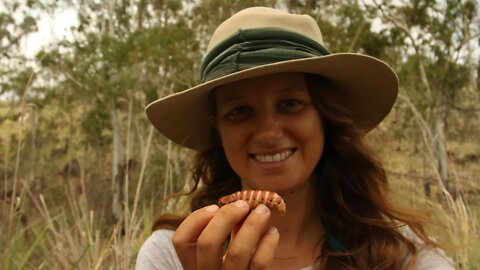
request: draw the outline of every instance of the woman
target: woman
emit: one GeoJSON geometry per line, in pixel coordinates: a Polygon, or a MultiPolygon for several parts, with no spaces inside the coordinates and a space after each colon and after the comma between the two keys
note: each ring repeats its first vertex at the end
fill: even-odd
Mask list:
{"type": "MultiPolygon", "coordinates": [[[[315,21],[307,15],[296,15],[269,8],[255,7],[241,11],[222,23],[213,34],[202,67],[202,84],[154,102],[147,107],[147,115],[154,126],[168,138],[184,146],[197,150],[194,171],[195,186],[190,215],[179,220],[176,230],[156,230],[141,248],[137,261],[138,269],[453,269],[450,262],[424,232],[421,215],[399,210],[387,200],[387,181],[384,169],[369,151],[361,138],[382,120],[390,110],[397,96],[398,80],[391,68],[382,61],[363,55],[343,53],[331,54],[323,47],[322,35],[315,21]],[[282,196],[287,206],[285,216],[261,204],[251,211],[246,201],[240,200],[219,208],[217,202],[219,198],[240,190],[263,190],[276,192],[282,196]]],[[[171,217],[164,216],[156,224],[157,229],[172,223],[171,217]]]]}

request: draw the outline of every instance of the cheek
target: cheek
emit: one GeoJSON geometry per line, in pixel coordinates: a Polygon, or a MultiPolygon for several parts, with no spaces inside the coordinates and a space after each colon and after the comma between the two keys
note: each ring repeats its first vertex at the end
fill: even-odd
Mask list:
{"type": "Polygon", "coordinates": [[[244,154],[239,151],[246,148],[242,142],[245,136],[242,132],[243,131],[232,128],[226,128],[224,127],[219,130],[220,139],[226,156],[230,164],[235,164],[235,160],[238,160],[244,154]]]}
{"type": "Polygon", "coordinates": [[[222,145],[226,150],[231,148],[235,145],[235,141],[239,139],[235,136],[235,132],[233,132],[231,128],[227,128],[223,127],[219,129],[219,134],[222,145]]]}
{"type": "Polygon", "coordinates": [[[248,125],[244,124],[236,123],[230,123],[218,122],[218,130],[221,141],[223,146],[226,147],[233,148],[237,147],[238,149],[241,145],[246,139],[248,135],[248,130],[252,129],[248,125]]]}
{"type": "Polygon", "coordinates": [[[242,172],[245,171],[246,166],[245,163],[246,157],[247,155],[245,153],[241,152],[241,148],[236,144],[230,141],[225,143],[223,147],[224,153],[229,165],[237,175],[242,175],[242,172]]]}
{"type": "Polygon", "coordinates": [[[313,125],[311,120],[305,124],[300,130],[304,131],[300,134],[303,134],[305,143],[307,148],[308,154],[314,158],[319,160],[322,155],[324,147],[324,132],[322,120],[315,116],[313,123],[313,125]]]}

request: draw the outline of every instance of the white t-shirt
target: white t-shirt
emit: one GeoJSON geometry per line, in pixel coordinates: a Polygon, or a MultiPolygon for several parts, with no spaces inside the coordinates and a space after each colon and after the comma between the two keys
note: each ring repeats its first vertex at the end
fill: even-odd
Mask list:
{"type": "MultiPolygon", "coordinates": [[[[161,229],[154,232],[152,234],[144,243],[139,251],[136,263],[136,270],[181,270],[183,269],[172,243],[172,238],[174,231],[161,229]]],[[[420,250],[417,259],[417,270],[450,270],[454,269],[453,264],[445,255],[443,251],[430,248],[424,246],[419,238],[415,236],[411,230],[405,229],[403,231],[405,235],[415,243],[420,250]]],[[[308,267],[301,270],[311,270],[313,267],[308,267]]]]}

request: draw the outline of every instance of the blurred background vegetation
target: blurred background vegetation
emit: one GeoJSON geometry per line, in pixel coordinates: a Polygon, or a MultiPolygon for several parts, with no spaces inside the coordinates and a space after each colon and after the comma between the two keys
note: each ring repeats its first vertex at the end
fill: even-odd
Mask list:
{"type": "Polygon", "coordinates": [[[237,11],[250,6],[263,5],[311,15],[321,26],[327,48],[333,52],[355,52],[368,54],[390,63],[401,79],[400,97],[388,118],[367,137],[385,163],[391,182],[392,198],[406,206],[434,208],[439,227],[432,227],[431,234],[449,247],[448,253],[454,260],[458,269],[480,269],[479,211],[480,207],[480,117],[479,58],[480,28],[479,3],[475,0],[369,0],[124,0],[98,0],[22,1],[6,0],[0,7],[0,176],[4,179],[0,187],[0,269],[129,269],[133,267],[138,249],[149,234],[154,219],[159,213],[182,210],[182,200],[166,200],[169,194],[190,190],[190,152],[167,141],[149,125],[144,114],[145,105],[158,98],[187,88],[198,83],[199,66],[210,35],[219,23],[237,11]],[[26,56],[20,46],[23,40],[38,29],[40,15],[56,16],[64,10],[74,10],[77,24],[68,29],[71,37],[50,42],[32,57],[26,56]]]}

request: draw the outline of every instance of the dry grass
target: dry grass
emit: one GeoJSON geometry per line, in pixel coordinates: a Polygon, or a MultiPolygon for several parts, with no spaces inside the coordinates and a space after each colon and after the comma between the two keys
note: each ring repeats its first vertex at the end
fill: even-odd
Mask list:
{"type": "MultiPolygon", "coordinates": [[[[136,254],[144,240],[149,236],[154,217],[160,212],[174,212],[185,210],[185,199],[160,201],[167,194],[181,190],[189,190],[189,181],[183,181],[185,186],[179,185],[179,179],[186,179],[186,168],[189,153],[171,145],[160,143],[161,139],[153,137],[151,128],[142,139],[141,150],[134,157],[141,163],[130,177],[131,185],[124,189],[129,211],[124,211],[123,219],[116,222],[112,221],[108,206],[108,190],[104,190],[108,184],[102,183],[101,177],[110,173],[101,167],[107,163],[95,151],[85,152],[80,160],[81,174],[67,178],[50,172],[47,184],[38,185],[39,179],[29,180],[28,173],[20,170],[22,163],[28,159],[24,151],[28,128],[17,123],[0,126],[2,133],[6,130],[15,135],[15,140],[4,137],[2,142],[4,183],[0,200],[1,232],[0,269],[130,269],[134,266],[136,254]],[[165,170],[156,173],[154,167],[164,163],[165,170]],[[16,166],[15,160],[19,161],[20,166],[16,166]],[[155,181],[158,177],[163,181],[155,181]],[[14,189],[15,193],[8,193],[14,189]]],[[[392,127],[392,119],[387,119],[385,126],[381,126],[368,136],[384,162],[390,177],[393,197],[400,204],[416,207],[430,206],[436,210],[436,221],[443,226],[434,226],[429,230],[435,238],[449,247],[448,254],[455,260],[458,269],[478,269],[480,265],[480,240],[478,231],[480,202],[479,185],[475,180],[480,171],[480,166],[476,159],[480,149],[480,145],[468,140],[450,140],[447,146],[450,156],[450,188],[458,187],[462,196],[454,196],[448,191],[439,189],[436,185],[437,180],[421,142],[417,142],[407,134],[401,141],[392,127]],[[430,196],[425,196],[424,185],[427,181],[432,183],[430,196]]],[[[47,172],[51,166],[58,170],[59,164],[40,164],[47,172]]]]}
{"type": "MultiPolygon", "coordinates": [[[[449,154],[449,181],[446,186],[448,190],[436,185],[439,175],[432,166],[432,161],[424,149],[422,142],[415,141],[412,137],[405,138],[401,141],[395,138],[395,132],[384,125],[378,128],[369,135],[369,140],[376,149],[388,172],[392,193],[392,198],[402,205],[413,208],[426,208],[431,210],[433,223],[428,227],[430,234],[440,243],[444,245],[448,255],[455,261],[457,269],[478,269],[480,265],[480,234],[478,225],[480,218],[478,214],[480,207],[480,183],[475,179],[480,172],[480,165],[478,161],[480,150],[480,145],[467,140],[463,141],[450,140],[447,144],[447,150],[449,154]],[[430,189],[427,193],[426,187],[430,183],[430,189]]],[[[386,122],[392,124],[393,115],[386,122]]]]}

